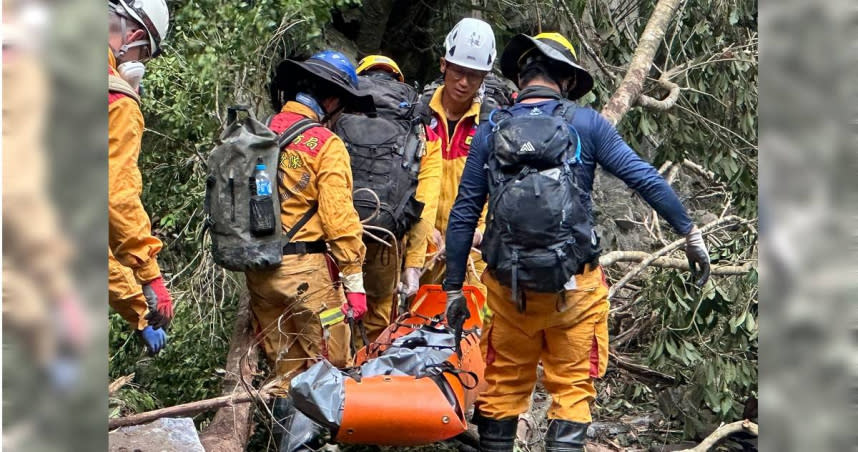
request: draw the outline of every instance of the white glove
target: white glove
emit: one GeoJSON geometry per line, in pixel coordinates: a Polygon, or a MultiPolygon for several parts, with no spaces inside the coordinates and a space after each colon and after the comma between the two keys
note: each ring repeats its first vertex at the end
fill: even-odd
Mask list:
{"type": "Polygon", "coordinates": [[[406,297],[413,296],[418,291],[419,287],[419,281],[421,273],[421,268],[413,267],[409,267],[404,270],[402,277],[403,290],[406,297]]]}
{"type": "Polygon", "coordinates": [[[483,235],[479,230],[475,230],[472,243],[472,247],[474,248],[478,248],[481,244],[483,239],[483,235]]]}
{"type": "Polygon", "coordinates": [[[700,275],[700,277],[695,284],[701,287],[706,283],[710,275],[710,260],[707,248],[703,239],[701,231],[695,226],[686,237],[686,253],[693,279],[700,275]]]}
{"type": "Polygon", "coordinates": [[[343,285],[344,292],[355,293],[366,293],[364,286],[363,275],[360,271],[349,275],[344,275],[341,280],[343,285]]]}

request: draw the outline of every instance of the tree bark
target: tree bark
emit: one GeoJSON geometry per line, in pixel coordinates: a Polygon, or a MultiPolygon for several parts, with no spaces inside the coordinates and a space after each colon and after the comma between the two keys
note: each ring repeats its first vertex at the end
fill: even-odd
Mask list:
{"type": "Polygon", "coordinates": [[[393,0],[364,0],[362,4],[362,18],[358,35],[355,42],[358,48],[360,58],[370,54],[375,54],[379,53],[382,40],[387,27],[387,23],[393,6],[393,0]]]}
{"type": "Polygon", "coordinates": [[[616,125],[640,97],[645,79],[654,59],[657,50],[661,44],[665,34],[665,30],[670,22],[680,2],[679,0],[659,0],[640,38],[628,70],[623,80],[601,113],[611,124],[616,125]]]}
{"type": "MultiPolygon", "coordinates": [[[[249,296],[245,291],[240,298],[238,311],[227,357],[226,374],[223,383],[224,395],[231,396],[246,394],[245,387],[250,387],[252,382],[244,380],[245,376],[251,376],[257,372],[258,351],[255,345],[249,303],[249,296]]],[[[230,452],[243,452],[252,432],[253,420],[253,406],[252,399],[246,401],[238,402],[234,401],[218,410],[209,426],[200,435],[200,440],[207,451],[230,452]]]]}

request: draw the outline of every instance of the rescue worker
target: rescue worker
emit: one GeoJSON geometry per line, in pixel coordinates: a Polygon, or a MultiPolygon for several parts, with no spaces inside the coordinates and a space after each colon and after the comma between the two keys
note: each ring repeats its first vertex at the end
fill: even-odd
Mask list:
{"type": "MultiPolygon", "coordinates": [[[[482,20],[464,17],[445,38],[445,56],[440,59],[440,70],[443,76],[443,85],[438,88],[428,103],[432,115],[430,127],[441,139],[442,176],[436,220],[430,247],[434,252],[426,272],[421,279],[422,284],[439,284],[445,271],[444,256],[444,244],[450,211],[456,196],[470,146],[478,125],[481,107],[479,91],[484,79],[492,69],[497,53],[494,34],[490,25],[482,20]]],[[[474,267],[468,271],[466,284],[476,286],[485,296],[485,288],[479,281],[479,276],[486,267],[478,252],[473,252],[471,258],[474,267]]],[[[473,247],[479,247],[485,223],[482,218],[473,239],[473,247]]]]}
{"type": "Polygon", "coordinates": [[[109,124],[109,245],[108,255],[109,285],[109,303],[138,333],[150,353],[157,353],[165,346],[167,339],[165,328],[173,317],[172,297],[167,289],[156,257],[163,247],[161,241],[152,234],[150,220],[141,202],[142,178],[137,162],[140,153],[144,122],[140,107],[139,84],[145,70],[145,63],[161,53],[163,40],[167,33],[169,24],[169,13],[165,0],[109,0],[109,48],[108,57],[109,91],[108,102],[109,124]]]}
{"type": "MultiPolygon", "coordinates": [[[[85,322],[85,310],[75,290],[70,266],[74,250],[63,229],[50,190],[51,173],[45,143],[46,121],[53,93],[44,66],[39,60],[45,50],[41,39],[50,21],[40,19],[49,14],[41,2],[23,1],[8,1],[3,3],[2,126],[2,226],[3,234],[2,299],[3,327],[9,334],[9,345],[18,340],[23,349],[23,355],[35,363],[39,376],[49,379],[51,389],[62,391],[71,389],[80,375],[79,355],[89,339],[85,322]]],[[[21,392],[28,405],[33,403],[32,394],[25,390],[21,392]]],[[[27,378],[41,389],[44,383],[38,379],[27,378]]],[[[26,372],[28,368],[18,363],[19,371],[26,372]]],[[[15,410],[17,404],[11,403],[5,407],[15,410]]]]}
{"type": "MultiPolygon", "coordinates": [[[[503,192],[492,192],[486,240],[482,249],[489,262],[489,270],[481,277],[488,290],[487,302],[495,315],[482,336],[481,346],[486,362],[485,376],[488,387],[477,400],[474,421],[478,426],[481,451],[513,451],[518,416],[527,410],[537,376],[536,368],[541,359],[544,371],[544,386],[551,395],[552,403],[548,411],[549,426],[545,438],[546,451],[583,451],[588,423],[592,422],[589,405],[595,396],[594,379],[604,375],[608,358],[608,291],[603,272],[598,263],[598,240],[581,240],[579,252],[590,253],[556,294],[523,290],[518,293],[499,281],[500,270],[496,270],[490,254],[506,246],[493,240],[495,217],[503,192]],[[517,306],[514,300],[527,301],[517,306]]],[[[686,254],[693,270],[699,265],[702,276],[697,283],[703,285],[709,275],[709,256],[700,231],[692,222],[674,191],[652,166],[640,159],[605,118],[591,108],[577,107],[570,122],[566,116],[555,118],[567,123],[577,132],[580,154],[571,162],[564,157],[563,165],[570,165],[582,197],[577,197],[583,208],[582,224],[592,224],[592,202],[590,196],[597,162],[635,190],[686,239],[686,254]]],[[[542,33],[534,37],[519,35],[513,38],[502,54],[501,67],[505,76],[516,81],[521,90],[514,106],[508,110],[510,119],[547,115],[554,116],[562,101],[577,99],[592,89],[593,78],[578,64],[574,48],[566,38],[556,33],[542,33]]],[[[447,319],[454,326],[468,316],[461,288],[467,271],[465,266],[474,231],[489,193],[501,184],[492,170],[501,151],[497,143],[508,138],[493,130],[493,120],[481,125],[475,137],[452,212],[447,237],[447,271],[443,287],[447,292],[447,319]]],[[[512,149],[523,154],[539,151],[527,140],[525,147],[512,149]]],[[[547,171],[541,183],[544,190],[551,189],[550,175],[547,171]]],[[[574,211],[564,219],[574,223],[574,211]]],[[[576,259],[571,253],[565,253],[563,259],[576,259]]],[[[533,203],[551,201],[532,198],[533,203]]]]}
{"type": "MultiPolygon", "coordinates": [[[[414,295],[419,287],[419,282],[425,260],[428,240],[433,230],[436,216],[441,176],[441,140],[430,128],[426,127],[425,153],[421,159],[415,199],[423,204],[423,209],[418,223],[414,224],[406,234],[405,240],[404,263],[393,258],[394,252],[388,247],[375,241],[367,242],[366,260],[364,264],[364,278],[366,282],[368,311],[363,320],[366,330],[368,341],[373,342],[390,322],[393,311],[393,299],[397,285],[395,279],[399,269],[404,266],[400,279],[402,295],[407,298],[414,295]]],[[[359,62],[357,69],[358,75],[406,82],[403,74],[395,61],[382,55],[369,55],[359,62]]]]}
{"type": "Polygon", "coordinates": [[[360,92],[354,64],[342,53],[326,49],[303,61],[287,59],[279,64],[270,86],[273,107],[280,111],[271,120],[269,126],[275,133],[282,134],[299,121],[307,119],[320,123],[301,133],[282,149],[277,180],[281,204],[281,222],[285,235],[294,234],[283,249],[282,265],[274,270],[245,272],[254,324],[261,338],[265,352],[279,380],[276,384],[274,412],[278,434],[282,437],[281,450],[298,450],[319,434],[318,427],[293,407],[287,396],[291,377],[310,367],[318,356],[325,354],[334,365],[342,367],[351,363],[349,326],[342,321],[323,330],[319,313],[329,309],[340,309],[348,316],[359,320],[367,310],[362,268],[365,252],[360,221],[353,205],[352,191],[353,187],[349,156],[343,141],[328,128],[344,109],[357,112],[374,112],[373,98],[360,92]],[[328,245],[342,275],[341,286],[334,285],[339,272],[329,270],[328,245]]]}

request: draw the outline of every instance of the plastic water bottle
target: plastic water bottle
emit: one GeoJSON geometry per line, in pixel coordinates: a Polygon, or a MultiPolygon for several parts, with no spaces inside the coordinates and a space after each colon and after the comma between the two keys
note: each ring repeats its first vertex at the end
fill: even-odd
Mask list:
{"type": "Polygon", "coordinates": [[[261,158],[258,158],[256,164],[252,177],[250,179],[250,190],[251,194],[250,205],[250,232],[256,237],[269,235],[274,232],[276,224],[274,201],[272,195],[271,181],[266,172],[266,166],[261,158]]]}
{"type": "Polygon", "coordinates": [[[260,157],[258,158],[255,166],[254,177],[257,196],[270,196],[272,192],[271,187],[271,182],[266,172],[266,166],[260,157]]]}

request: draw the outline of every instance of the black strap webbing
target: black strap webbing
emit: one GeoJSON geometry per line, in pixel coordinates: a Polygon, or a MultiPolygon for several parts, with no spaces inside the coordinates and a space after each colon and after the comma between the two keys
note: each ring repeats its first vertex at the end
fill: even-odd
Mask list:
{"type": "MultiPolygon", "coordinates": [[[[278,137],[277,142],[280,149],[281,149],[291,142],[300,134],[312,127],[320,124],[308,118],[302,118],[294,123],[289,127],[278,137]]],[[[284,246],[289,243],[294,236],[310,219],[318,210],[318,205],[317,203],[312,206],[286,234],[283,241],[284,246]]],[[[267,120],[268,125],[273,117],[267,120]]]]}
{"type": "Polygon", "coordinates": [[[319,125],[319,123],[307,118],[302,118],[294,123],[283,132],[277,139],[278,145],[281,149],[292,141],[300,134],[312,127],[319,125]]]}
{"type": "Polygon", "coordinates": [[[316,202],[299,220],[286,234],[283,241],[284,246],[289,243],[294,236],[310,219],[318,210],[318,205],[316,202]]]}

